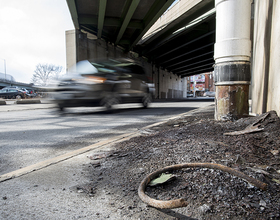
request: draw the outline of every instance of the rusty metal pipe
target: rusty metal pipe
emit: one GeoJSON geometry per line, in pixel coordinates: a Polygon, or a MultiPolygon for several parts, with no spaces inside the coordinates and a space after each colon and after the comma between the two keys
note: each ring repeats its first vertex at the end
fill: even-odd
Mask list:
{"type": "Polygon", "coordinates": [[[145,194],[145,190],[150,181],[157,177],[162,173],[170,171],[177,170],[185,168],[191,168],[198,167],[214,169],[223,170],[221,171],[227,172],[238,177],[263,190],[267,190],[267,184],[264,183],[245,174],[241,172],[226,166],[218,164],[210,163],[183,163],[185,164],[181,164],[169,166],[158,170],[150,174],[143,179],[138,189],[138,194],[141,200],[151,206],[162,209],[169,209],[183,207],[187,206],[188,204],[183,198],[167,201],[158,200],[151,198],[145,194]]]}

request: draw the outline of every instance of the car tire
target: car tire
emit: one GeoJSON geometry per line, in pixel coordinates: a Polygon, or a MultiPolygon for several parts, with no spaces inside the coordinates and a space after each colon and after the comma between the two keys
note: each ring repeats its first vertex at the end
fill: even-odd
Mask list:
{"type": "Polygon", "coordinates": [[[16,98],[17,99],[21,99],[22,97],[20,95],[16,95],[15,99],[16,98]]]}
{"type": "Polygon", "coordinates": [[[119,104],[119,102],[117,98],[113,97],[112,97],[108,99],[107,100],[105,103],[105,105],[104,105],[107,111],[112,111],[113,110],[113,106],[119,104]]]}
{"type": "Polygon", "coordinates": [[[107,95],[102,101],[102,106],[104,106],[107,112],[112,112],[114,110],[113,106],[121,103],[120,102],[119,100],[115,95],[111,94],[109,95],[107,95]]]}
{"type": "Polygon", "coordinates": [[[60,112],[63,112],[65,108],[64,106],[60,105],[58,105],[58,108],[60,112]]]}
{"type": "Polygon", "coordinates": [[[144,108],[148,108],[149,105],[152,101],[152,95],[149,93],[145,94],[145,95],[142,100],[143,109],[144,108]]]}

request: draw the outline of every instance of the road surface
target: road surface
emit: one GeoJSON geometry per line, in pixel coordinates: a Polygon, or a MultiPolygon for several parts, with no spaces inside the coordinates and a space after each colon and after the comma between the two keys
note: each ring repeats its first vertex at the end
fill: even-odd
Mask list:
{"type": "Polygon", "coordinates": [[[0,175],[58,156],[113,137],[119,135],[137,131],[147,125],[166,120],[169,118],[205,105],[205,102],[154,102],[149,109],[141,109],[140,105],[134,104],[120,105],[114,113],[109,114],[104,112],[102,108],[68,108],[62,116],[55,108],[41,109],[35,109],[29,108],[25,109],[13,109],[9,111],[2,111],[0,115],[1,126],[0,127],[0,138],[1,142],[0,147],[1,151],[0,158],[0,175]]]}

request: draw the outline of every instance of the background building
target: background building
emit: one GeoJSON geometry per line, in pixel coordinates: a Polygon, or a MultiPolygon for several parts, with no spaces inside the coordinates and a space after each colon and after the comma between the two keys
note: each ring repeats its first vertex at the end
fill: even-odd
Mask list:
{"type": "Polygon", "coordinates": [[[189,91],[190,91],[197,96],[203,96],[204,92],[211,91],[215,91],[214,88],[213,73],[211,72],[209,73],[201,74],[188,77],[189,79],[189,91]]]}

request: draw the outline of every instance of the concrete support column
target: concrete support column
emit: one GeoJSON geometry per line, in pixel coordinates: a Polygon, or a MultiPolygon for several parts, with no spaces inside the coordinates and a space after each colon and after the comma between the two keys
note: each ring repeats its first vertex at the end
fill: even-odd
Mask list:
{"type": "Polygon", "coordinates": [[[216,89],[216,96],[215,119],[218,120],[233,120],[248,116],[249,112],[249,106],[248,102],[249,96],[249,88],[251,76],[250,66],[251,49],[250,32],[251,10],[251,0],[215,0],[216,12],[216,39],[214,55],[215,62],[214,73],[214,77],[216,89]]]}

